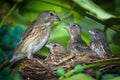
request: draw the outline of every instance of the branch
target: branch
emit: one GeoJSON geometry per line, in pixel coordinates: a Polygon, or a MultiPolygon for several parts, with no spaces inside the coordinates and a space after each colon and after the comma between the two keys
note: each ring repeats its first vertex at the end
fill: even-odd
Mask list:
{"type": "MultiPolygon", "coordinates": [[[[111,65],[116,64],[120,64],[120,58],[110,58],[112,59],[101,60],[90,63],[82,67],[85,69],[94,68],[95,67],[99,67],[105,65],[111,65]]],[[[66,78],[71,76],[72,75],[76,73],[76,71],[74,70],[72,70],[68,72],[59,78],[59,80],[62,80],[66,78]]]]}
{"type": "Polygon", "coordinates": [[[17,3],[15,4],[14,5],[4,18],[0,23],[0,28],[2,26],[7,19],[15,9],[17,5],[17,3]]]}

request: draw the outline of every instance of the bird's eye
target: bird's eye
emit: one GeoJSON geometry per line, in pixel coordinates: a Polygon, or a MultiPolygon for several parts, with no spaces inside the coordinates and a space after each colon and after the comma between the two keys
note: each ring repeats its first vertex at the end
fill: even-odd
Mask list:
{"type": "Polygon", "coordinates": [[[54,16],[54,15],[51,11],[50,16],[54,16]]]}
{"type": "Polygon", "coordinates": [[[56,47],[58,45],[55,44],[52,46],[56,47]]]}
{"type": "Polygon", "coordinates": [[[77,25],[73,24],[73,28],[74,27],[77,25]]]}
{"type": "Polygon", "coordinates": [[[96,33],[99,33],[97,30],[96,33]]]}

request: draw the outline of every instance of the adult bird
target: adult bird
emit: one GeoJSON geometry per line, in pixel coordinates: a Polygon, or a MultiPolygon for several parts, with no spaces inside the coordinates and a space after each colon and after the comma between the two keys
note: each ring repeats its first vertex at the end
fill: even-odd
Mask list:
{"type": "Polygon", "coordinates": [[[54,11],[44,11],[42,12],[41,12],[39,16],[34,20],[26,30],[22,36],[15,50],[14,51],[12,59],[10,61],[11,64],[10,65],[14,64],[15,62],[20,60],[26,57],[29,59],[32,59],[32,55],[34,54],[43,47],[48,40],[48,39],[50,35],[50,31],[51,33],[50,27],[51,23],[56,21],[60,21],[59,17],[57,15],[54,11]]]}

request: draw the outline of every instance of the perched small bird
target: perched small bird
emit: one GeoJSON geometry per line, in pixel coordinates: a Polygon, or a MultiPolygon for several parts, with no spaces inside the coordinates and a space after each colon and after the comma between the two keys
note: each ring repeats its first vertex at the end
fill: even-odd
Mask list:
{"type": "Polygon", "coordinates": [[[67,48],[68,52],[76,54],[89,56],[93,56],[97,57],[96,53],[89,48],[89,46],[87,46],[87,45],[83,39],[82,40],[81,35],[82,31],[81,28],[79,24],[71,23],[70,24],[67,28],[66,26],[66,29],[70,35],[70,39],[68,43],[68,47],[67,48]]]}
{"type": "Polygon", "coordinates": [[[47,64],[58,65],[63,62],[67,60],[72,57],[74,57],[68,54],[67,55],[67,50],[68,49],[64,48],[64,46],[59,43],[55,42],[49,42],[49,43],[45,45],[48,49],[49,47],[50,53],[50,54],[45,60],[45,62],[49,63],[47,64]]]}
{"type": "Polygon", "coordinates": [[[34,20],[26,30],[22,36],[19,42],[19,43],[16,48],[13,54],[13,56],[11,60],[10,61],[11,65],[17,61],[26,57],[29,59],[31,59],[33,54],[34,54],[43,47],[48,40],[50,33],[51,29],[50,31],[50,26],[52,22],[56,21],[60,21],[59,17],[57,15],[54,11],[44,11],[37,17],[38,18],[34,20]]]}
{"type": "MultiPolygon", "coordinates": [[[[64,48],[64,46],[59,43],[55,42],[48,42],[50,43],[46,44],[46,46],[50,51],[50,53],[48,57],[43,61],[40,63],[42,64],[48,68],[54,70],[58,69],[59,68],[65,68],[63,69],[68,70],[74,67],[75,65],[84,63],[88,63],[94,60],[97,60],[92,57],[92,59],[90,56],[85,56],[87,55],[83,56],[77,55],[72,53],[68,53],[66,48],[64,48]]],[[[89,55],[89,53],[87,54],[89,55]]]]}
{"type": "Polygon", "coordinates": [[[75,54],[73,54],[67,53],[67,49],[62,45],[60,43],[54,42],[48,42],[50,43],[46,44],[46,46],[50,51],[50,55],[41,63],[47,66],[47,68],[54,70],[59,69],[57,68],[62,68],[69,69],[73,66],[75,66],[75,65],[78,60],[77,61],[78,57],[76,58],[75,54]]]}
{"type": "Polygon", "coordinates": [[[107,45],[106,38],[104,32],[98,29],[92,29],[94,30],[90,30],[89,32],[91,36],[90,48],[97,53],[97,55],[101,58],[107,58],[112,56],[112,54],[108,44],[107,45]]]}

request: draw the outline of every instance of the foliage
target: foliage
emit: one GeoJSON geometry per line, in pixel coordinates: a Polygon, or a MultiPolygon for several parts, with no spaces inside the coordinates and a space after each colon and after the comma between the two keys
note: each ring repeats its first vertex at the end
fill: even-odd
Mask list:
{"type": "MultiPolygon", "coordinates": [[[[0,36],[1,34],[0,38],[1,40],[0,44],[2,47],[2,48],[8,57],[10,59],[12,56],[13,51],[17,44],[18,43],[23,31],[24,31],[24,28],[21,26],[15,26],[15,28],[8,26],[10,25],[4,24],[0,29],[0,36]]],[[[2,54],[3,50],[2,52],[1,50],[1,52],[0,55],[1,53],[0,60],[0,64],[4,59],[3,60],[4,56],[2,54]]]]}
{"type": "Polygon", "coordinates": [[[65,74],[65,70],[62,68],[58,68],[60,69],[57,69],[56,73],[58,77],[59,77],[65,74]]]}
{"type": "Polygon", "coordinates": [[[3,68],[0,72],[0,80],[22,80],[22,76],[21,76],[20,72],[16,71],[14,71],[12,75],[11,70],[9,67],[7,67],[3,68]]]}
{"type": "MultiPolygon", "coordinates": [[[[8,56],[10,58],[11,58],[13,49],[14,49],[20,38],[24,30],[23,26],[27,26],[26,27],[36,18],[39,13],[45,10],[52,10],[56,11],[61,19],[61,21],[62,22],[53,24],[52,28],[52,32],[49,41],[56,41],[62,43],[66,47],[69,37],[68,33],[63,28],[67,26],[69,22],[74,22],[78,23],[82,26],[83,34],[82,36],[88,45],[90,40],[88,30],[96,28],[99,28],[105,31],[107,38],[108,41],[114,56],[120,56],[119,52],[120,48],[120,43],[119,45],[120,39],[120,35],[119,37],[120,29],[120,0],[110,0],[112,1],[106,0],[62,0],[1,0],[0,3],[1,6],[0,7],[1,8],[0,15],[0,48],[4,51],[0,51],[0,61],[1,63],[4,59],[2,58],[4,58],[1,52],[5,52],[8,56]]],[[[38,55],[46,56],[48,53],[45,48],[38,53],[38,55]]],[[[81,76],[81,74],[77,75],[75,76],[81,76]]],[[[0,77],[1,79],[1,75],[0,77]]]]}
{"type": "MultiPolygon", "coordinates": [[[[16,3],[17,5],[11,13],[10,16],[12,17],[11,22],[12,26],[18,25],[22,25],[20,24],[27,26],[31,23],[30,22],[34,20],[41,11],[46,10],[53,10],[57,12],[62,21],[60,23],[56,24],[53,25],[52,29],[52,33],[50,39],[51,40],[57,41],[65,45],[66,46],[68,39],[69,39],[68,34],[63,28],[63,27],[67,26],[69,22],[75,22],[80,23],[83,29],[83,38],[88,44],[89,42],[89,37],[88,30],[95,28],[99,28],[106,31],[108,39],[108,40],[110,43],[111,49],[114,54],[118,56],[120,54],[118,54],[120,47],[114,43],[116,42],[113,37],[118,34],[119,34],[120,30],[119,25],[120,25],[119,20],[120,22],[119,15],[120,12],[119,9],[120,8],[118,4],[120,3],[119,0],[112,0],[110,3],[108,0],[106,1],[101,1],[83,0],[45,0],[8,0],[4,0],[6,1],[1,0],[0,2],[3,6],[7,4],[8,6],[8,8],[13,8],[16,3]]],[[[3,15],[8,15],[4,13],[3,15]]]]}
{"type": "MultiPolygon", "coordinates": [[[[91,79],[89,80],[107,80],[114,79],[118,78],[119,80],[120,75],[118,74],[108,74],[110,73],[102,75],[101,71],[100,73],[98,69],[98,71],[94,71],[94,69],[90,69],[94,72],[96,72],[96,78],[95,79],[93,78],[89,75],[82,73],[82,71],[83,73],[85,69],[87,69],[95,67],[100,66],[100,64],[104,64],[108,65],[112,64],[116,64],[116,63],[117,62],[118,65],[119,63],[120,65],[120,60],[113,62],[107,62],[109,63],[102,62],[98,64],[97,63],[89,64],[84,66],[78,65],[75,66],[73,70],[68,71],[68,72],[61,75],[62,76],[59,75],[60,78],[58,79],[61,80],[82,80],[80,79],[85,80],[83,79],[87,80],[91,79]]],[[[60,74],[63,73],[59,71],[59,74],[60,74]]]]}
{"type": "Polygon", "coordinates": [[[94,80],[91,76],[81,73],[82,74],[78,74],[73,76],[69,78],[63,79],[64,80],[94,80]]]}

